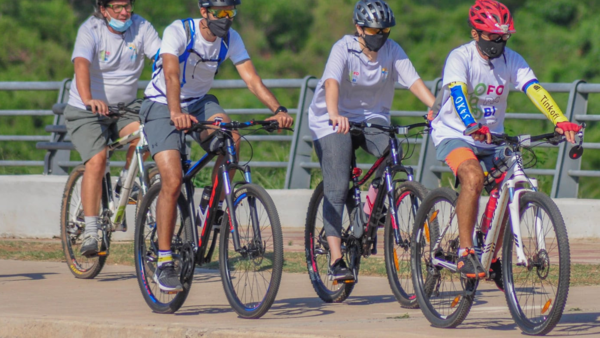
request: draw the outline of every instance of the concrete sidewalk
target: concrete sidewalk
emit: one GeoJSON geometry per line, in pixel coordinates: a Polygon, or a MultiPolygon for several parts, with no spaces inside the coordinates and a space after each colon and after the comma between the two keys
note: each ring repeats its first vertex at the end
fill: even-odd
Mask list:
{"type": "MultiPolygon", "coordinates": [[[[142,298],[133,267],[107,266],[95,280],[78,280],[73,277],[64,263],[17,261],[0,261],[0,337],[249,337],[437,337],[522,337],[507,309],[504,295],[488,283],[482,283],[473,308],[466,321],[456,329],[433,329],[419,310],[402,309],[392,295],[386,278],[377,277],[362,277],[348,300],[340,304],[325,304],[316,296],[306,274],[284,274],[276,302],[268,313],[259,320],[241,320],[230,308],[225,297],[218,272],[214,271],[198,270],[190,294],[183,307],[174,315],[161,315],[152,313],[142,298]]],[[[551,335],[588,336],[593,337],[600,336],[600,287],[572,287],[563,318],[551,335]]]]}

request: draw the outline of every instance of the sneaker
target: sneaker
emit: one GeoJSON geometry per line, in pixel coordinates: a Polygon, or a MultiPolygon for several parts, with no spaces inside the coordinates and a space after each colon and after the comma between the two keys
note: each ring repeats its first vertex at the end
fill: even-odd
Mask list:
{"type": "Polygon", "coordinates": [[[497,287],[500,291],[504,292],[504,288],[502,274],[502,267],[501,262],[499,258],[494,258],[490,266],[490,277],[489,279],[494,281],[497,287]]]}
{"type": "Polygon", "coordinates": [[[332,281],[354,280],[354,276],[352,272],[346,265],[343,259],[339,257],[333,264],[329,266],[328,272],[329,280],[332,281]]]}
{"type": "Polygon", "coordinates": [[[474,249],[467,248],[457,262],[457,268],[463,278],[479,279],[485,277],[486,273],[481,264],[475,253],[474,249]]]}
{"type": "Polygon", "coordinates": [[[137,203],[141,188],[137,182],[134,182],[129,198],[129,204],[137,204],[137,203]]]}
{"type": "Polygon", "coordinates": [[[183,291],[183,286],[181,285],[179,273],[176,272],[173,262],[169,262],[164,264],[156,269],[154,276],[154,282],[160,287],[161,291],[172,292],[178,292],[183,291]]]}
{"type": "Polygon", "coordinates": [[[85,235],[81,246],[80,251],[81,255],[88,257],[91,256],[96,255],[98,252],[98,248],[100,240],[98,235],[96,234],[92,234],[90,235],[85,235]]]}

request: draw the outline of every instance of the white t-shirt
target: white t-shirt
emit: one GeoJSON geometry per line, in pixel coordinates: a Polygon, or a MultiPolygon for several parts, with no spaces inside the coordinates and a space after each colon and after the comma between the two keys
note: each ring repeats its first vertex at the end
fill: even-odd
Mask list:
{"type": "MultiPolygon", "coordinates": [[[[461,82],[466,83],[468,91],[468,97],[473,117],[480,123],[487,126],[492,133],[504,133],[504,123],[510,84],[522,91],[524,85],[537,78],[526,62],[518,53],[506,47],[504,54],[498,58],[488,61],[482,58],[477,49],[476,42],[472,41],[453,50],[447,58],[443,73],[443,84],[444,88],[452,82],[461,82]]],[[[443,93],[442,106],[438,115],[432,122],[432,139],[437,147],[444,139],[451,138],[463,139],[470,144],[478,147],[487,148],[495,147],[495,145],[474,141],[471,136],[464,136],[463,133],[466,127],[456,112],[448,88],[443,93]]]]}
{"type": "MultiPolygon", "coordinates": [[[[108,28],[106,21],[92,16],[81,25],[78,32],[71,61],[78,57],[82,57],[90,61],[90,83],[92,98],[104,101],[110,105],[121,103],[129,103],[137,98],[137,83],[144,67],[144,55],[150,59],[154,57],[162,42],[153,26],[141,16],[135,14],[130,18],[134,23],[122,34],[112,33],[108,28]]],[[[68,104],[81,109],[86,109],[77,90],[76,76],[74,77],[71,86],[68,104]]]]}
{"type": "MultiPolygon", "coordinates": [[[[222,39],[218,38],[213,42],[209,42],[202,37],[199,24],[202,19],[194,19],[195,33],[193,49],[196,53],[191,52],[188,59],[185,74],[183,74],[184,63],[180,63],[180,76],[185,76],[186,84],[182,87],[180,92],[181,106],[184,107],[203,97],[211,88],[213,83],[218,64],[218,59],[222,39]],[[203,62],[202,59],[210,61],[203,62]]],[[[187,39],[184,26],[181,20],[176,20],[164,30],[160,54],[171,54],[177,56],[184,54],[187,44],[187,39]]],[[[164,74],[162,67],[156,70],[151,81],[145,91],[145,96],[156,102],[167,104],[164,74]]],[[[234,30],[230,28],[229,48],[225,58],[230,58],[234,64],[250,59],[240,35],[234,30]]]]}
{"type": "Polygon", "coordinates": [[[360,122],[379,117],[390,122],[390,112],[394,94],[395,82],[409,88],[420,78],[403,49],[395,42],[389,39],[379,51],[376,60],[372,62],[361,52],[362,48],[356,36],[347,35],[334,44],[325,68],[324,73],[317,86],[315,94],[309,109],[309,125],[314,141],[335,132],[329,124],[329,117],[326,106],[324,82],[328,79],[333,79],[340,83],[340,88],[338,108],[340,115],[347,117],[351,122],[360,122]]]}

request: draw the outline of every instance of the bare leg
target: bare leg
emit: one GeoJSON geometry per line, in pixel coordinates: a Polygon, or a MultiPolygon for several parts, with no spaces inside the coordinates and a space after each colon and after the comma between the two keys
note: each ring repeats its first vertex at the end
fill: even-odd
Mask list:
{"type": "Polygon", "coordinates": [[[342,258],[341,245],[341,238],[334,236],[327,236],[327,241],[329,245],[330,251],[330,265],[334,263],[337,259],[342,258]]]}
{"type": "Polygon", "coordinates": [[[85,163],[85,170],[82,182],[82,202],[85,216],[98,216],[100,205],[102,186],[102,179],[105,173],[106,161],[106,147],[105,149],[96,154],[90,160],[85,163]]]}
{"type": "Polygon", "coordinates": [[[181,189],[182,178],[181,157],[179,150],[166,150],[155,155],[154,158],[160,172],[162,185],[157,204],[157,224],[159,248],[162,251],[171,250],[171,243],[173,235],[177,213],[176,205],[181,189]]]}
{"type": "Polygon", "coordinates": [[[483,171],[480,164],[477,160],[467,160],[460,165],[457,171],[458,176],[462,187],[457,200],[456,207],[456,212],[459,228],[460,248],[470,248],[473,246],[472,237],[478,212],[479,198],[483,188],[483,182],[484,178],[483,171]]]}

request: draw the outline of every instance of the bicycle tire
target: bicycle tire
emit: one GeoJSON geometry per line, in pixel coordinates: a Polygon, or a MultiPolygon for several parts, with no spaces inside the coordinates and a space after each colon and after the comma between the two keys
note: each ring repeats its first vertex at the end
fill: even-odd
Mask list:
{"type": "MultiPolygon", "coordinates": [[[[192,279],[188,281],[182,281],[183,291],[173,294],[163,293],[153,279],[158,259],[158,247],[155,228],[156,203],[162,186],[161,182],[157,182],[148,191],[142,200],[136,220],[134,243],[134,259],[138,284],[145,301],[154,312],[161,313],[174,313],[182,306],[191,289],[192,279]]],[[[191,219],[189,215],[187,201],[181,193],[177,201],[178,216],[176,222],[173,243],[180,243],[190,239],[189,233],[191,229],[191,219]],[[177,235],[183,233],[183,239],[177,235]],[[181,232],[181,226],[186,230],[181,232]]],[[[171,245],[176,269],[181,270],[180,253],[177,246],[171,245]]]]}
{"type": "MultiPolygon", "coordinates": [[[[307,215],[305,229],[305,248],[308,274],[314,289],[320,299],[327,303],[337,303],[342,302],[349,297],[354,287],[355,283],[339,283],[335,284],[328,279],[327,274],[330,259],[330,255],[323,226],[323,209],[322,204],[324,197],[324,187],[323,182],[320,182],[315,189],[310,200],[307,215]]],[[[342,222],[343,229],[349,226],[349,216],[350,214],[347,205],[342,222]]]]}
{"type": "MultiPolygon", "coordinates": [[[[275,299],[280,285],[283,266],[283,243],[281,226],[277,210],[273,201],[264,188],[254,184],[244,184],[234,191],[234,210],[238,224],[237,230],[241,247],[248,251],[242,255],[234,250],[232,231],[220,231],[219,262],[222,282],[227,299],[236,313],[243,318],[260,318],[269,310],[275,299]],[[257,245],[253,224],[252,212],[256,213],[256,218],[260,223],[260,232],[261,242],[257,245]]],[[[233,230],[230,222],[231,216],[222,218],[221,229],[233,230]]],[[[232,209],[226,209],[224,215],[230,215],[232,209]]]]}
{"type": "Polygon", "coordinates": [[[523,332],[530,335],[544,335],[550,332],[560,320],[566,304],[569,290],[570,276],[570,251],[566,227],[560,211],[554,202],[546,195],[540,192],[527,192],[520,197],[520,225],[524,250],[528,263],[527,267],[515,265],[516,257],[513,232],[510,226],[506,227],[504,236],[502,264],[506,299],[512,316],[516,323],[523,332]],[[539,249],[539,240],[535,227],[535,218],[540,219],[543,229],[544,221],[539,212],[542,209],[548,217],[549,226],[545,227],[548,232],[543,232],[546,250],[539,249]],[[533,229],[523,225],[528,220],[533,220],[533,229]],[[528,300],[541,300],[541,304],[528,304],[528,300]],[[558,259],[558,272],[553,267],[558,259]],[[553,248],[557,249],[558,253],[549,251],[553,248]],[[533,281],[533,285],[524,285],[533,281]],[[531,210],[533,215],[528,215],[531,210]],[[554,284],[554,276],[557,280],[554,284]]]}
{"type": "Polygon", "coordinates": [[[443,257],[447,260],[456,260],[458,256],[457,251],[460,246],[458,239],[458,226],[454,212],[454,208],[457,197],[457,193],[447,188],[439,188],[432,191],[426,196],[418,210],[414,226],[411,256],[411,262],[413,283],[418,304],[425,316],[433,326],[444,328],[454,328],[462,323],[470,311],[478,282],[477,280],[468,280],[472,294],[464,294],[465,285],[459,274],[444,268],[434,266],[431,262],[431,246],[436,243],[435,238],[439,240],[441,225],[451,221],[449,229],[441,239],[440,251],[434,253],[443,257]],[[460,279],[460,288],[457,287],[456,279],[460,279]],[[427,233],[429,233],[429,241],[427,241],[427,233]]]}
{"type": "Polygon", "coordinates": [[[386,272],[391,289],[396,299],[402,307],[414,309],[418,307],[412,283],[411,262],[410,251],[414,222],[418,208],[427,194],[427,189],[419,183],[415,182],[404,182],[397,187],[395,193],[395,207],[398,211],[399,222],[398,226],[403,241],[398,246],[395,242],[394,231],[391,222],[391,214],[389,211],[386,220],[384,238],[384,252],[386,272]]]}
{"type": "Polygon", "coordinates": [[[85,165],[78,165],[72,171],[68,178],[63,194],[61,208],[61,215],[60,226],[61,240],[66,262],[71,272],[76,278],[83,279],[93,279],[100,273],[106,261],[107,256],[84,257],[79,252],[85,229],[85,222],[83,214],[83,208],[81,204],[81,183],[85,169],[85,165]]]}

